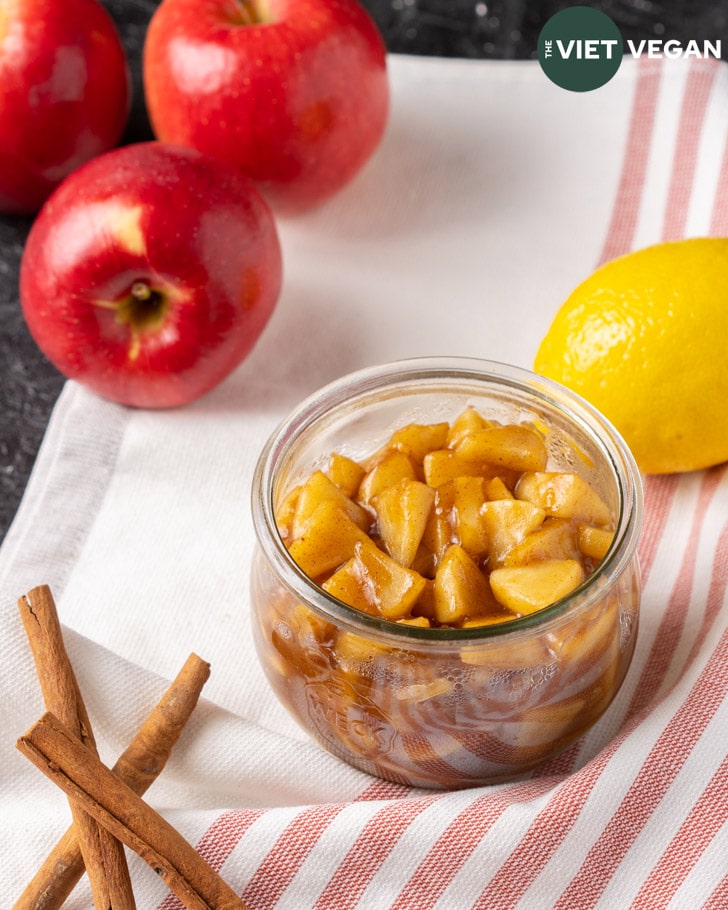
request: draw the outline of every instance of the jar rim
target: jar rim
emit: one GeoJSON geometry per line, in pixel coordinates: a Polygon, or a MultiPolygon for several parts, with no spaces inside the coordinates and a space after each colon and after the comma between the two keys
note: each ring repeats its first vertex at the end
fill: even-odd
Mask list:
{"type": "Polygon", "coordinates": [[[478,358],[436,356],[392,361],[351,372],[329,383],[308,396],[283,419],[269,437],[257,460],[252,487],[252,515],[259,547],[275,569],[279,580],[291,593],[324,617],[359,632],[399,645],[430,642],[442,645],[498,641],[525,631],[539,630],[565,615],[572,616],[572,607],[588,609],[634,561],[643,521],[643,490],[640,472],[632,454],[622,436],[606,417],[579,395],[552,380],[518,366],[478,358]],[[452,627],[427,628],[404,624],[367,614],[331,596],[303,572],[290,555],[278,531],[274,509],[275,470],[302,432],[335,410],[382,389],[439,380],[487,382],[491,387],[500,385],[525,393],[543,405],[556,409],[579,425],[601,452],[615,482],[620,502],[614,539],[606,556],[580,585],[563,598],[538,611],[500,623],[463,629],[452,627]]]}

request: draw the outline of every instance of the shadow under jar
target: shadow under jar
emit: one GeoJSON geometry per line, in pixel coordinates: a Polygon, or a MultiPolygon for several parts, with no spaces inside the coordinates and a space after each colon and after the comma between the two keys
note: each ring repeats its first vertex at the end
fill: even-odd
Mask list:
{"type": "Polygon", "coordinates": [[[453,789],[500,782],[518,777],[553,756],[587,731],[607,709],[623,682],[633,654],[638,627],[640,580],[636,551],[642,518],[642,487],[635,461],[614,428],[584,401],[557,384],[516,367],[473,359],[431,358],[386,364],[343,377],[304,401],[272,435],[261,454],[254,479],[252,505],[258,545],[253,567],[252,600],[256,649],[274,692],[302,727],[332,754],[373,775],[412,786],[453,789]],[[579,473],[598,492],[613,516],[614,539],[605,557],[575,590],[544,609],[497,624],[465,628],[416,626],[394,622],[357,610],[331,596],[303,572],[292,559],[277,527],[276,514],[287,494],[317,470],[325,470],[332,451],[354,459],[366,459],[404,425],[451,421],[469,406],[492,422],[535,426],[543,436],[548,454],[547,470],[579,473]]]}

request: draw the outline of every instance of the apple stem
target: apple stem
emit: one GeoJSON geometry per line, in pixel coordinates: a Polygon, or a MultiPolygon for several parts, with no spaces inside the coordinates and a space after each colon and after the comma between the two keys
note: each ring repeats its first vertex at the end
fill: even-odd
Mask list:
{"type": "Polygon", "coordinates": [[[250,25],[258,23],[262,21],[255,0],[238,0],[237,7],[239,15],[238,24],[245,25],[250,25]]]}
{"type": "Polygon", "coordinates": [[[116,322],[129,324],[135,332],[143,331],[147,332],[156,330],[162,325],[168,306],[168,301],[165,294],[152,286],[144,279],[137,279],[131,284],[127,296],[119,300],[116,309],[116,322]]]}
{"type": "Polygon", "coordinates": [[[152,295],[152,290],[146,282],[142,281],[135,281],[131,287],[131,294],[136,301],[143,302],[148,301],[152,295]]]}

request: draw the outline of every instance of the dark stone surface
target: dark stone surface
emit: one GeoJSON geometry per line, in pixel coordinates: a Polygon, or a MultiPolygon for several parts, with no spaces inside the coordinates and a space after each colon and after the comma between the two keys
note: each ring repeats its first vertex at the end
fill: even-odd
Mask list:
{"type": "MultiPolygon", "coordinates": [[[[24,242],[31,223],[30,219],[0,218],[0,542],[16,512],[55,401],[64,380],[44,358],[28,334],[19,307],[17,277],[24,242]]],[[[538,33],[551,14],[574,3],[547,0],[363,0],[379,27],[389,50],[398,53],[473,58],[526,59],[534,56],[538,33]]],[[[618,24],[625,39],[651,37],[705,40],[723,39],[724,52],[728,52],[728,5],[725,0],[699,1],[606,0],[583,3],[604,10],[618,24]]],[[[146,25],[158,3],[154,0],[103,0],[118,25],[127,52],[133,79],[133,105],[123,142],[141,141],[152,137],[143,102],[140,59],[146,25]]]]}
{"type": "MultiPolygon", "coordinates": [[[[389,50],[400,53],[498,59],[527,59],[535,57],[536,42],[541,29],[550,16],[562,9],[576,5],[575,0],[443,0],[363,0],[385,37],[389,50]]],[[[602,10],[610,16],[619,27],[624,40],[647,38],[712,40],[723,37],[724,53],[728,53],[728,4],[714,0],[602,0],[598,2],[580,1],[582,5],[602,10]]]]}

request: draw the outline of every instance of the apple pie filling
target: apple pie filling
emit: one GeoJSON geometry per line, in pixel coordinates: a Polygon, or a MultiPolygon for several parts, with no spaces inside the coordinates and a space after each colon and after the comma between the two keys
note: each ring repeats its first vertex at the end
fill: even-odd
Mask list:
{"type": "Polygon", "coordinates": [[[357,609],[388,620],[428,627],[469,627],[499,623],[536,612],[573,592],[592,572],[611,546],[614,534],[611,512],[596,490],[577,473],[547,470],[548,454],[543,436],[534,426],[491,423],[473,408],[466,409],[451,423],[409,424],[395,431],[385,446],[365,461],[355,461],[339,453],[332,454],[326,470],[317,470],[287,495],[277,515],[278,528],[292,558],[305,573],[331,595],[357,609]]]}

